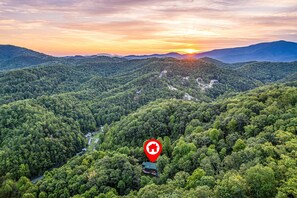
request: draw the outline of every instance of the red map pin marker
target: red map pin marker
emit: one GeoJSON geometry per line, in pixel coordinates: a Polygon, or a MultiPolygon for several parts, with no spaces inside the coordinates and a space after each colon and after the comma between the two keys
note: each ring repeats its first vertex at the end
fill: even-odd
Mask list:
{"type": "Polygon", "coordinates": [[[162,149],[162,145],[161,144],[158,140],[154,139],[149,139],[151,140],[147,140],[144,145],[144,151],[146,155],[150,161],[151,163],[155,162],[161,153],[162,149]]]}

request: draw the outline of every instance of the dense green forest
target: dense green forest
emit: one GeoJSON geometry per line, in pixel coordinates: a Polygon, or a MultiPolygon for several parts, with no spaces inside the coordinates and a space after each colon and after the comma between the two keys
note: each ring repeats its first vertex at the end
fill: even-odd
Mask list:
{"type": "Polygon", "coordinates": [[[253,78],[261,81],[265,83],[270,82],[272,82],[280,80],[288,76],[289,75],[296,74],[297,72],[297,63],[296,61],[294,62],[283,63],[275,62],[257,62],[245,64],[242,66],[238,68],[238,70],[253,78]]]}
{"type": "Polygon", "coordinates": [[[260,62],[227,64],[211,59],[205,58],[197,60],[178,60],[173,58],[132,60],[98,56],[57,58],[20,50],[20,56],[11,56],[10,61],[16,57],[29,56],[43,57],[44,62],[39,62],[28,68],[5,70],[0,73],[0,197],[128,197],[293,197],[297,196],[296,158],[297,142],[297,97],[296,62],[288,63],[276,63],[260,62]],[[150,138],[157,138],[163,143],[163,151],[157,162],[159,177],[152,177],[141,173],[141,163],[147,160],[142,147],[144,142],[150,138]],[[84,136],[91,132],[96,133],[97,141],[88,150],[88,139],[84,136]],[[37,181],[31,180],[43,174],[43,179],[37,181]]]}

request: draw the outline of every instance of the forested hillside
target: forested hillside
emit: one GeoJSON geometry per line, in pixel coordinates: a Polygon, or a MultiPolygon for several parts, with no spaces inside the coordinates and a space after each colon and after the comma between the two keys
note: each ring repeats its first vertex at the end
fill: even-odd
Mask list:
{"type": "Polygon", "coordinates": [[[11,45],[0,45],[0,72],[1,70],[5,70],[16,69],[36,65],[47,62],[53,61],[58,58],[47,55],[31,50],[11,45]]]}
{"type": "Polygon", "coordinates": [[[245,64],[237,69],[239,71],[245,74],[245,75],[253,78],[259,80],[264,83],[268,83],[284,79],[292,74],[297,72],[297,62],[283,63],[263,62],[255,62],[253,63],[249,63],[245,64]]]}
{"type": "MultiPolygon", "coordinates": [[[[35,196],[64,197],[79,195],[83,197],[126,195],[130,197],[173,196],[182,197],[186,196],[193,197],[277,197],[296,196],[296,148],[296,135],[297,125],[296,115],[297,91],[296,87],[277,86],[268,86],[233,97],[210,103],[198,103],[189,101],[171,100],[156,101],[145,106],[105,129],[100,141],[96,147],[97,150],[73,158],[65,165],[52,171],[46,172],[45,177],[34,186],[21,177],[17,183],[7,179],[3,184],[1,195],[11,196],[16,195],[12,193],[22,193],[35,196]],[[141,162],[146,160],[142,150],[142,145],[145,140],[152,137],[158,138],[163,144],[163,152],[157,163],[161,174],[159,178],[154,178],[140,174],[141,162]],[[108,193],[105,195],[99,193],[108,193]]],[[[20,166],[20,174],[24,168],[20,166]]]]}
{"type": "MultiPolygon", "coordinates": [[[[172,58],[157,58],[133,60],[98,56],[81,57],[81,56],[59,58],[33,67],[0,72],[0,197],[165,197],[296,197],[296,169],[297,91],[295,77],[296,68],[295,63],[244,63],[233,65],[206,58],[197,60],[179,60],[172,58]],[[142,174],[141,163],[147,160],[143,152],[143,143],[150,138],[158,138],[163,144],[163,151],[157,162],[160,177],[152,177],[142,174]],[[97,141],[90,146],[90,139],[85,137],[90,133],[96,134],[97,141]],[[34,184],[29,180],[41,175],[45,177],[34,184]]],[[[30,56],[42,56],[31,52],[30,56]]]]}

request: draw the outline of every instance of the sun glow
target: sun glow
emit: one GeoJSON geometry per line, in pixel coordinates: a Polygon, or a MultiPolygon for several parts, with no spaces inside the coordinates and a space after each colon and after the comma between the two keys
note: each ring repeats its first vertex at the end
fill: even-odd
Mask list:
{"type": "Polygon", "coordinates": [[[191,54],[199,52],[199,50],[193,49],[183,49],[182,51],[188,54],[191,54]]]}

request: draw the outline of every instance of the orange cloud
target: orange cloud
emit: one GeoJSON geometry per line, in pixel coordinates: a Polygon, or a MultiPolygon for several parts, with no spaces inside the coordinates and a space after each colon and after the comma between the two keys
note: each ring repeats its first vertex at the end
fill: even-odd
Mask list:
{"type": "Polygon", "coordinates": [[[83,1],[75,0],[3,0],[0,4],[0,43],[19,45],[55,55],[110,53],[129,54],[159,53],[189,49],[205,51],[210,49],[244,45],[259,42],[284,39],[297,41],[297,28],[296,24],[297,14],[297,2],[293,0],[283,0],[281,4],[275,0],[262,1],[258,0],[237,0],[233,1],[225,0],[145,0],[87,0],[83,1]]]}

